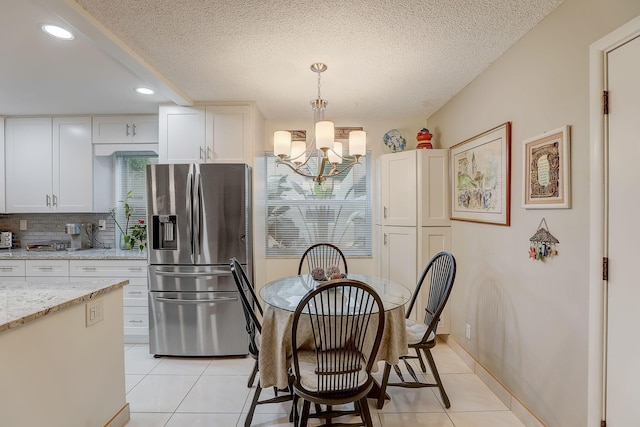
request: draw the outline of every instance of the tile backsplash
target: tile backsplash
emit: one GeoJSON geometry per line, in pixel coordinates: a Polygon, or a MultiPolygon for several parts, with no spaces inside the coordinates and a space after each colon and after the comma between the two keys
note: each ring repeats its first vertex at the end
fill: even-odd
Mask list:
{"type": "Polygon", "coordinates": [[[40,214],[0,214],[0,231],[13,231],[13,248],[25,248],[27,244],[34,244],[56,242],[71,242],[71,236],[65,233],[65,225],[69,223],[92,223],[94,232],[93,241],[93,248],[114,248],[116,235],[114,222],[108,213],[73,213],[61,214],[44,213],[40,214]],[[98,220],[106,220],[105,230],[98,230],[98,220]],[[27,225],[26,230],[20,230],[20,220],[26,221],[27,225]]]}

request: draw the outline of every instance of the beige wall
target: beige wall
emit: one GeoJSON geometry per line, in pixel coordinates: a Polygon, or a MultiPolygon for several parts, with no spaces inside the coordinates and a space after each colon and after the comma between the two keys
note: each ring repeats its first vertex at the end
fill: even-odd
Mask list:
{"type": "Polygon", "coordinates": [[[639,14],[640,4],[637,0],[566,0],[563,4],[509,50],[438,112],[428,118],[429,128],[446,148],[507,121],[512,122],[511,226],[507,227],[452,221],[452,250],[458,260],[458,272],[451,300],[451,324],[453,337],[502,382],[548,426],[587,426],[589,266],[589,45],[639,14]],[[522,140],[571,124],[572,208],[556,210],[526,210],[521,207],[522,191],[522,140]],[[528,259],[529,240],[544,216],[552,233],[560,240],[559,255],[544,262],[528,259]],[[465,326],[471,324],[471,340],[465,339],[465,326]]]}

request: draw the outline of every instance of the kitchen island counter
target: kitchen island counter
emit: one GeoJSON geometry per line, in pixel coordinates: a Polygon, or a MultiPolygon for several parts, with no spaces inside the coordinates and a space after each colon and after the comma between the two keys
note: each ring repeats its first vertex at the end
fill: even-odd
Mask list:
{"type": "Polygon", "coordinates": [[[27,426],[46,425],[50,427],[84,426],[91,427],[122,427],[129,419],[129,406],[126,401],[123,342],[123,287],[129,281],[121,279],[93,280],[88,278],[80,282],[26,281],[0,282],[0,396],[0,426],[27,426]]]}
{"type": "Polygon", "coordinates": [[[82,302],[87,301],[100,295],[108,293],[127,284],[127,280],[120,281],[116,280],[99,280],[93,281],[71,283],[67,282],[54,282],[42,283],[30,281],[26,282],[0,282],[0,333],[7,330],[21,326],[29,322],[82,302]]]}

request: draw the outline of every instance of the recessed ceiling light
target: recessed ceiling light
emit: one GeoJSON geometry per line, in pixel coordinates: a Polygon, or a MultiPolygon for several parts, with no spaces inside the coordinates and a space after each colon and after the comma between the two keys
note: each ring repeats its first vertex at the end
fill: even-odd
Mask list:
{"type": "Polygon", "coordinates": [[[141,94],[148,95],[154,94],[154,91],[151,89],[144,87],[138,87],[134,89],[137,92],[141,94]]]}
{"type": "Polygon", "coordinates": [[[75,36],[71,32],[61,27],[55,25],[47,24],[43,24],[41,28],[46,33],[54,37],[64,40],[73,40],[75,36]]]}

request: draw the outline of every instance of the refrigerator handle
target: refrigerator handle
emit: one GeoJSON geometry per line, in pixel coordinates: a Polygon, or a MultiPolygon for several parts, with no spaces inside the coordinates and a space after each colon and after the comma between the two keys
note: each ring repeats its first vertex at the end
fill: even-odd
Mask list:
{"type": "Polygon", "coordinates": [[[193,252],[195,256],[200,254],[201,225],[202,217],[201,219],[202,201],[202,193],[201,176],[198,172],[194,178],[195,183],[194,198],[194,214],[193,218],[194,226],[194,235],[193,252]]]}
{"type": "Polygon", "coordinates": [[[193,220],[193,205],[194,201],[193,192],[193,173],[189,172],[187,179],[187,189],[186,194],[188,199],[186,204],[187,210],[187,216],[189,220],[187,224],[188,237],[192,251],[192,262],[193,260],[194,238],[193,233],[194,235],[193,229],[194,225],[193,220]]]}

